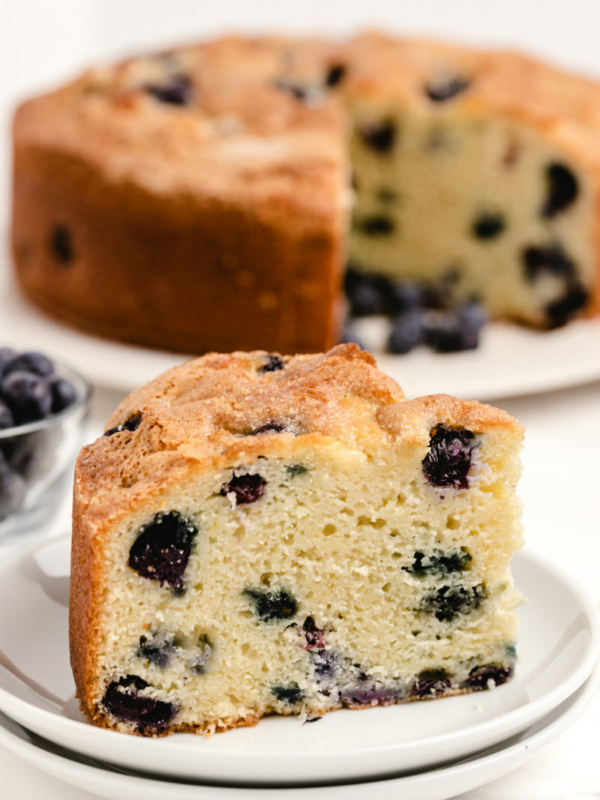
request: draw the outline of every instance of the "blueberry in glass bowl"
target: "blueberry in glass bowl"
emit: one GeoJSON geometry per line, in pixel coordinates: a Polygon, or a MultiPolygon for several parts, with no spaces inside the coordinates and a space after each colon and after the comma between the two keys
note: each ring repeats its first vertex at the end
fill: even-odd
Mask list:
{"type": "Polygon", "coordinates": [[[0,536],[29,530],[49,523],[58,507],[71,478],[76,455],[82,443],[90,396],[89,385],[78,373],[38,352],[19,352],[7,347],[0,347],[0,536]]]}

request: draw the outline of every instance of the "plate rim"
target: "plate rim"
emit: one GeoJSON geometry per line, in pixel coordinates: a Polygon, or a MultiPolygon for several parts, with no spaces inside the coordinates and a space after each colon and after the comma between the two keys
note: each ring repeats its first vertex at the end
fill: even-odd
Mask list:
{"type": "MultiPolygon", "coordinates": [[[[259,798],[267,791],[273,800],[323,800],[362,799],[365,785],[372,791],[399,789],[425,790],[427,799],[434,800],[431,788],[443,783],[451,793],[435,794],[436,799],[449,798],[485,785],[519,768],[532,756],[572,726],[589,707],[589,700],[595,696],[600,684],[600,668],[596,667],[579,689],[545,716],[553,718],[544,723],[544,716],[530,727],[539,727],[533,734],[529,728],[522,732],[518,741],[511,744],[500,743],[481,755],[460,760],[454,763],[404,776],[394,776],[373,780],[325,786],[295,787],[217,786],[195,782],[175,782],[148,775],[138,775],[116,770],[109,765],[84,763],[69,757],[69,750],[65,756],[46,750],[8,730],[0,721],[0,745],[46,774],[84,791],[89,790],[90,779],[101,774],[112,782],[114,790],[121,781],[133,781],[141,790],[150,787],[171,794],[177,790],[177,800],[191,800],[196,797],[198,789],[206,789],[206,796],[214,795],[217,800],[230,800],[244,796],[259,798]],[[60,768],[67,763],[71,779],[74,772],[79,780],[66,780],[60,768]],[[460,787],[450,786],[449,782],[457,777],[463,779],[460,787]]],[[[22,724],[14,723],[28,732],[22,724]]]]}
{"type": "MultiPolygon", "coordinates": [[[[408,742],[366,746],[344,751],[344,758],[394,755],[402,751],[404,761],[425,747],[434,749],[452,742],[454,752],[466,740],[488,735],[496,743],[499,736],[514,735],[534,723],[574,693],[588,678],[600,656],[600,615],[592,598],[571,576],[546,556],[525,548],[515,555],[519,561],[525,561],[524,569],[538,568],[558,580],[577,600],[585,616],[586,628],[590,634],[585,657],[566,679],[539,698],[492,718],[466,728],[408,742]]],[[[200,778],[197,762],[203,751],[188,741],[176,743],[172,737],[153,739],[134,737],[121,733],[121,744],[128,743],[125,749],[128,755],[115,760],[115,756],[105,756],[106,750],[115,750],[114,734],[118,732],[95,727],[86,722],[74,720],[30,703],[0,686],[0,710],[20,724],[49,739],[48,730],[52,730],[52,741],[61,732],[60,743],[86,756],[102,743],[103,760],[126,767],[132,751],[137,758],[156,755],[162,745],[165,759],[176,758],[178,771],[186,759],[194,764],[193,777],[200,778]],[[81,737],[82,725],[87,732],[81,737]]],[[[273,757],[272,753],[246,752],[239,750],[206,751],[205,756],[213,763],[212,772],[217,768],[213,764],[223,765],[234,759],[256,774],[273,757]]],[[[37,543],[28,548],[16,552],[0,566],[0,574],[11,565],[48,547],[68,547],[70,537],[62,535],[37,543]]],[[[286,753],[284,757],[292,763],[307,759],[305,751],[295,753],[286,753]]],[[[166,771],[162,766],[155,774],[191,777],[192,772],[166,771]]],[[[331,754],[325,751],[312,753],[310,757],[319,761],[331,759],[331,754]]],[[[206,780],[206,766],[200,768],[206,780]]],[[[465,749],[459,753],[464,757],[465,749]]],[[[246,781],[256,779],[245,777],[246,781]]]]}

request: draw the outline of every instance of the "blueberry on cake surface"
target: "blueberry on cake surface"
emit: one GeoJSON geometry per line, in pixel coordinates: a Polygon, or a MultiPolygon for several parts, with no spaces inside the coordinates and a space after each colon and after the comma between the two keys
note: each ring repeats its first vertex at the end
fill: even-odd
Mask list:
{"type": "Polygon", "coordinates": [[[210,354],[171,370],[130,395],[106,423],[111,434],[82,449],[75,474],[70,625],[71,655],[78,695],[84,712],[97,725],[131,733],[159,736],[174,731],[212,732],[255,723],[268,713],[316,716],[341,708],[363,708],[484,690],[509,681],[515,670],[519,595],[511,578],[510,558],[521,545],[520,505],[514,493],[520,472],[521,427],[503,411],[441,395],[408,400],[368,353],[351,343],[319,355],[282,357],[266,352],[210,354]]]}
{"type": "MultiPolygon", "coordinates": [[[[339,342],[343,327],[341,284],[346,254],[356,276],[346,283],[351,314],[398,314],[393,287],[398,283],[441,295],[445,308],[479,300],[493,319],[506,319],[545,330],[600,312],[598,197],[600,192],[600,85],[520,55],[368,33],[347,41],[276,37],[226,37],[89,70],[66,86],[22,104],[15,115],[12,243],[17,280],[27,297],[46,312],[90,333],[144,345],[192,353],[262,348],[284,352],[320,352],[339,342]],[[571,266],[570,273],[531,269],[524,252],[559,248],[571,266]],[[458,277],[451,286],[444,279],[450,270],[458,277]]],[[[475,347],[478,336],[463,336],[459,320],[447,321],[439,349],[449,351],[475,347]]],[[[389,349],[400,354],[420,343],[403,322],[390,340],[389,349]]]]}

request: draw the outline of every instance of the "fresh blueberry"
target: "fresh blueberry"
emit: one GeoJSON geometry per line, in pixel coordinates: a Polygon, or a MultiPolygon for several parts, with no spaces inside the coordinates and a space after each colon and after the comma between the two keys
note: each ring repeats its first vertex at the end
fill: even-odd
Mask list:
{"type": "Polygon", "coordinates": [[[463,77],[459,76],[454,77],[439,79],[432,81],[426,86],[425,91],[431,101],[435,102],[444,102],[454,98],[465,91],[470,85],[470,81],[463,77]]]}
{"type": "Polygon", "coordinates": [[[414,552],[413,562],[410,567],[403,567],[404,570],[413,574],[419,577],[424,577],[430,575],[444,576],[448,574],[461,572],[467,569],[473,558],[464,547],[455,552],[450,551],[446,552],[439,550],[426,554],[420,551],[414,552]]]}
{"type": "Polygon", "coordinates": [[[443,353],[460,352],[477,348],[479,344],[481,330],[487,318],[487,314],[479,304],[472,302],[460,306],[451,311],[439,312],[427,318],[424,328],[424,342],[437,352],[443,353]]]}
{"type": "Polygon", "coordinates": [[[50,250],[58,261],[64,265],[70,264],[75,259],[75,254],[70,229],[64,225],[56,225],[52,231],[50,237],[50,250]]]}
{"type": "Polygon", "coordinates": [[[143,417],[141,412],[135,412],[126,419],[125,422],[107,430],[103,435],[105,437],[114,435],[116,433],[128,430],[126,431],[134,432],[138,428],[142,421],[143,417]]]}
{"type": "Polygon", "coordinates": [[[514,671],[513,666],[506,666],[492,664],[488,665],[475,667],[471,670],[465,682],[465,686],[471,689],[478,690],[484,690],[490,688],[490,681],[496,686],[504,684],[512,678],[514,671]]]}
{"type": "Polygon", "coordinates": [[[420,284],[412,282],[399,282],[395,281],[390,283],[389,292],[389,305],[392,313],[400,313],[416,309],[420,309],[424,307],[426,297],[425,288],[420,284]]]}
{"type": "Polygon", "coordinates": [[[279,620],[290,620],[294,618],[298,609],[298,604],[294,597],[284,589],[280,589],[272,591],[254,588],[247,588],[243,590],[242,594],[251,601],[255,612],[263,622],[271,622],[279,620]]]}
{"type": "Polygon", "coordinates": [[[7,405],[0,399],[0,430],[4,430],[12,427],[16,424],[12,413],[7,405]]]}
{"type": "Polygon", "coordinates": [[[470,431],[465,429],[451,428],[441,424],[431,430],[429,450],[422,462],[422,466],[424,474],[429,483],[437,487],[451,487],[457,489],[468,489],[470,484],[469,477],[473,452],[476,442],[475,435],[470,431]]]}
{"type": "Polygon", "coordinates": [[[142,635],[139,641],[139,647],[137,653],[138,657],[145,659],[150,663],[162,669],[168,666],[173,654],[175,645],[175,637],[173,633],[157,633],[149,637],[142,635]]]}
{"type": "Polygon", "coordinates": [[[577,198],[579,193],[579,187],[578,182],[572,170],[563,164],[557,162],[553,162],[547,166],[545,172],[547,184],[547,198],[542,210],[542,216],[546,218],[552,218],[573,204],[577,198]]]}
{"type": "Polygon", "coordinates": [[[135,724],[141,732],[161,731],[169,725],[178,710],[173,704],[139,694],[150,685],[138,676],[127,675],[109,685],[102,701],[108,712],[119,719],[135,724]]]}
{"type": "Polygon", "coordinates": [[[346,65],[342,63],[331,64],[328,70],[325,79],[325,85],[330,88],[338,86],[345,78],[347,71],[346,65]]]}
{"type": "Polygon", "coordinates": [[[167,82],[161,85],[149,85],[145,87],[147,92],[152,95],[155,99],[162,103],[180,106],[185,106],[191,101],[193,93],[193,87],[189,77],[179,74],[170,77],[167,82]]]}
{"type": "Polygon", "coordinates": [[[282,370],[285,368],[285,363],[282,357],[276,354],[270,354],[266,356],[265,362],[259,369],[259,374],[262,374],[282,370]]]}
{"type": "Polygon", "coordinates": [[[378,276],[366,275],[349,267],[345,276],[345,291],[349,301],[351,314],[358,317],[375,315],[387,313],[389,308],[389,281],[378,276]]]}
{"type": "Polygon", "coordinates": [[[52,396],[52,413],[57,413],[74,404],[77,398],[76,392],[72,384],[66,379],[57,376],[50,379],[50,388],[52,396]]]}
{"type": "Polygon", "coordinates": [[[393,149],[397,134],[395,122],[391,120],[384,120],[379,123],[364,125],[359,129],[359,134],[366,146],[380,154],[387,154],[393,149]]]}
{"type": "Polygon", "coordinates": [[[406,354],[423,343],[424,339],[424,317],[422,311],[418,309],[411,309],[398,314],[393,321],[393,326],[388,341],[388,348],[390,352],[397,354],[406,354]]]}
{"type": "Polygon", "coordinates": [[[545,274],[571,279],[575,274],[576,270],[574,261],[570,258],[559,243],[554,242],[547,245],[535,246],[527,246],[522,253],[522,258],[526,276],[529,281],[534,281],[545,274]]]}
{"type": "Polygon", "coordinates": [[[130,549],[128,565],[142,577],[159,582],[161,586],[169,585],[178,596],[185,590],[184,575],[198,530],[192,523],[175,511],[167,513],[158,513],[151,522],[141,528],[135,541],[130,549]]]}
{"type": "Polygon", "coordinates": [[[21,508],[25,500],[27,488],[27,484],[21,475],[13,469],[7,461],[2,451],[0,449],[0,522],[5,519],[11,514],[21,508]]]}
{"type": "Polygon", "coordinates": [[[561,298],[551,303],[546,307],[546,311],[548,322],[548,327],[552,329],[560,327],[564,325],[572,319],[590,303],[590,292],[577,281],[573,280],[567,288],[565,295],[561,298]]]}
{"type": "Polygon", "coordinates": [[[433,615],[441,622],[451,621],[460,615],[465,615],[478,608],[485,597],[485,590],[482,584],[469,587],[459,586],[444,586],[439,589],[429,593],[424,598],[419,610],[433,615]]]}
{"type": "Polygon", "coordinates": [[[223,497],[233,494],[235,498],[236,505],[244,505],[251,504],[259,500],[263,496],[267,482],[263,477],[257,474],[245,474],[232,477],[230,481],[224,484],[220,493],[223,497]]]}
{"type": "Polygon", "coordinates": [[[5,375],[0,382],[0,392],[4,401],[10,408],[17,426],[42,419],[50,415],[52,408],[52,395],[48,380],[31,372],[15,371],[5,375]]]}
{"type": "Polygon", "coordinates": [[[438,670],[425,670],[420,673],[414,683],[411,690],[411,695],[421,699],[432,698],[444,693],[451,688],[452,682],[449,678],[445,670],[440,669],[438,670]]]}
{"type": "Polygon", "coordinates": [[[41,353],[36,351],[30,351],[15,355],[14,358],[5,363],[3,371],[4,375],[18,371],[29,372],[42,377],[46,377],[52,375],[54,371],[54,366],[52,362],[48,357],[41,353]]]}
{"type": "Polygon", "coordinates": [[[7,347],[0,347],[0,378],[4,373],[4,369],[7,364],[15,358],[17,354],[16,351],[11,348],[7,347]]]}
{"type": "Polygon", "coordinates": [[[272,687],[271,692],[278,700],[291,705],[300,703],[304,697],[304,691],[294,682],[286,686],[276,686],[272,687]]]}
{"type": "Polygon", "coordinates": [[[369,237],[378,237],[387,236],[393,234],[395,230],[395,223],[393,219],[387,216],[380,214],[373,214],[354,221],[354,228],[369,237]]]}
{"type": "Polygon", "coordinates": [[[503,215],[499,213],[489,212],[481,212],[475,219],[472,225],[472,233],[475,238],[482,240],[487,240],[494,239],[503,233],[506,228],[506,221],[503,215]]]}

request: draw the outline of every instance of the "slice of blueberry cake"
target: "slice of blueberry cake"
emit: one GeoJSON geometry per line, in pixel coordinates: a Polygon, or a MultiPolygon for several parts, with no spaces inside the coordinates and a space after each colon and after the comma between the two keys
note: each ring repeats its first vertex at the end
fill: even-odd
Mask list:
{"type": "Polygon", "coordinates": [[[96,725],[150,736],[177,731],[212,732],[255,723],[265,714],[321,714],[341,707],[358,708],[440,697],[490,688],[509,681],[515,668],[519,594],[513,585],[509,559],[521,544],[520,505],[515,494],[522,429],[509,415],[495,408],[442,395],[406,400],[395,382],[378,370],[372,357],[354,345],[343,345],[323,355],[287,357],[261,352],[207,355],[169,371],[128,397],[109,420],[105,435],[80,453],[75,478],[70,639],[73,668],[82,709],[96,725]]]}

